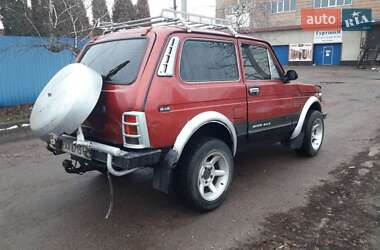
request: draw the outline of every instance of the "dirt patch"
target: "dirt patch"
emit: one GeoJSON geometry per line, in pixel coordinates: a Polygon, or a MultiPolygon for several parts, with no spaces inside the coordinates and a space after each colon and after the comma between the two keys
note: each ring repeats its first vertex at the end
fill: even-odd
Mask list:
{"type": "Polygon", "coordinates": [[[10,124],[14,124],[25,121],[29,120],[30,114],[32,109],[32,105],[31,104],[29,105],[21,105],[12,107],[0,108],[0,125],[6,126],[10,124]]]}
{"type": "Polygon", "coordinates": [[[309,200],[306,206],[293,209],[285,213],[274,214],[267,218],[263,225],[263,229],[259,237],[255,239],[250,239],[232,249],[336,249],[378,249],[380,240],[380,152],[376,149],[380,148],[380,137],[370,142],[373,146],[368,150],[357,155],[351,162],[344,164],[331,173],[336,177],[335,181],[326,183],[311,190],[309,194],[309,200]]]}

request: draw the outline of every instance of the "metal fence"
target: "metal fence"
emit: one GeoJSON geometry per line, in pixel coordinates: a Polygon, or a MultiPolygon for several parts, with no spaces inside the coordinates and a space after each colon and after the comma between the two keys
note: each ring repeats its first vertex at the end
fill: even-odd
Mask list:
{"type": "Polygon", "coordinates": [[[0,107],[3,107],[34,103],[39,93],[52,76],[64,66],[74,61],[74,56],[70,51],[66,50],[56,53],[51,52],[41,46],[41,39],[34,37],[6,36],[0,36],[0,107]]]}

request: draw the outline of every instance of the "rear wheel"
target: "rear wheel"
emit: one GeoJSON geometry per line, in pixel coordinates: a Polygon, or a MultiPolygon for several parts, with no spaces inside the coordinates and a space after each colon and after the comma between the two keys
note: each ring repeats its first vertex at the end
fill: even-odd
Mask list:
{"type": "Polygon", "coordinates": [[[318,111],[313,110],[308,113],[306,117],[303,129],[304,136],[302,144],[300,148],[295,150],[302,155],[311,157],[316,155],[319,151],[321,147],[323,142],[324,132],[324,122],[322,113],[318,111]]]}
{"type": "Polygon", "coordinates": [[[191,206],[199,210],[211,210],[216,208],[222,204],[225,199],[226,195],[231,183],[233,174],[233,167],[234,167],[232,155],[230,148],[222,141],[218,139],[207,137],[202,137],[189,145],[188,149],[187,149],[177,167],[175,178],[177,183],[178,192],[181,199],[191,206]]]}

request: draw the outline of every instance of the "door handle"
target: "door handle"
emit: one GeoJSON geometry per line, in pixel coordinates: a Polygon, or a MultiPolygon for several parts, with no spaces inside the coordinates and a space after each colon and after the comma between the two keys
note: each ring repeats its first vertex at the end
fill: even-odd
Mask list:
{"type": "Polygon", "coordinates": [[[252,96],[258,96],[260,92],[260,88],[258,87],[249,87],[249,94],[252,96]]]}

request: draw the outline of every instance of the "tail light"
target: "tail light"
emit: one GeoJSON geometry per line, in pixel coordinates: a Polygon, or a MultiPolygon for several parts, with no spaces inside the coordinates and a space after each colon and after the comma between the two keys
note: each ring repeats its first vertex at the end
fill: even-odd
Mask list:
{"type": "Polygon", "coordinates": [[[126,112],[122,114],[122,131],[124,146],[130,148],[140,149],[145,148],[149,148],[150,146],[145,114],[144,112],[139,112],[133,111],[131,112],[126,112]]]}

